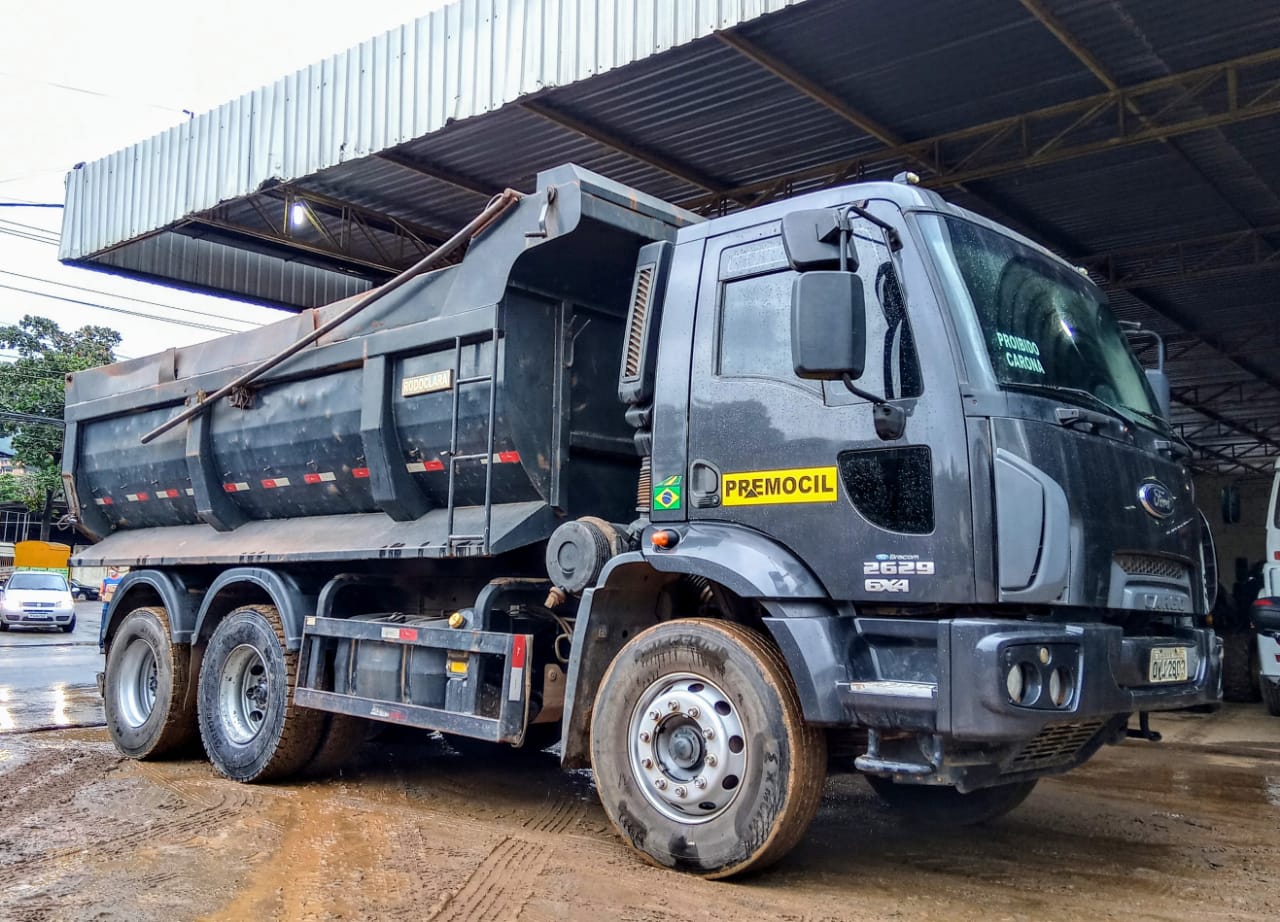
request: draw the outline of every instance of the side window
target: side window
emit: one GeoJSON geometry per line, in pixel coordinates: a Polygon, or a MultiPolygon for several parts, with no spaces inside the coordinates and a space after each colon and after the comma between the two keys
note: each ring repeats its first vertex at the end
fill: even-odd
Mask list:
{"type": "Polygon", "coordinates": [[[791,357],[790,307],[792,286],[796,273],[788,270],[726,282],[723,286],[721,313],[718,372],[722,376],[734,377],[749,376],[795,379],[791,357]]]}
{"type": "Polygon", "coordinates": [[[721,289],[716,371],[722,377],[761,377],[779,380],[815,393],[820,390],[817,382],[800,379],[794,373],[791,350],[790,311],[792,289],[797,273],[788,268],[780,238],[772,237],[727,248],[722,252],[720,268],[721,289]]]}
{"type": "Polygon", "coordinates": [[[883,394],[890,399],[917,397],[923,392],[923,386],[915,344],[907,315],[905,299],[897,278],[884,237],[879,228],[862,219],[856,219],[853,224],[853,244],[859,264],[858,273],[864,287],[867,324],[867,360],[863,378],[859,383],[864,389],[883,394]]]}

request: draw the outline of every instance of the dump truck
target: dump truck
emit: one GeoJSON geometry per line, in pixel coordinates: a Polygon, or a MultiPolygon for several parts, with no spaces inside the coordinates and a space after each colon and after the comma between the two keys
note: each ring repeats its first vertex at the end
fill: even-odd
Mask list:
{"type": "Polygon", "coordinates": [[[506,192],[434,256],[360,299],[310,310],[260,329],[68,376],[64,482],[82,531],[95,540],[73,563],[130,567],[102,622],[104,708],[112,739],[126,757],[156,759],[198,737],[217,772],[242,783],[287,777],[345,734],[374,720],[486,743],[520,771],[513,747],[555,747],[565,768],[591,767],[603,808],[623,838],[656,865],[721,878],[773,863],[805,835],[830,771],[860,771],[889,808],[927,822],[983,822],[1013,809],[1042,777],[1080,766],[1102,746],[1149,730],[1146,713],[1214,702],[1220,690],[1220,642],[1196,625],[1212,604],[1205,535],[1181,444],[1158,397],[1162,373],[1145,374],[1101,291],[1083,273],[1036,244],[905,179],[835,187],[707,219],[571,165],[540,173],[531,193],[506,192]]]}

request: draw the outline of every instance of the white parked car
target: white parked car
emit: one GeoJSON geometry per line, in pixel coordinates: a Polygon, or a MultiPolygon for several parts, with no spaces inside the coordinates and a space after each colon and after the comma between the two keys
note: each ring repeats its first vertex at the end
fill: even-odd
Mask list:
{"type": "Polygon", "coordinates": [[[69,634],[75,629],[76,621],[73,598],[66,578],[56,573],[20,570],[13,573],[7,582],[0,600],[0,632],[15,626],[55,628],[69,634]]]}

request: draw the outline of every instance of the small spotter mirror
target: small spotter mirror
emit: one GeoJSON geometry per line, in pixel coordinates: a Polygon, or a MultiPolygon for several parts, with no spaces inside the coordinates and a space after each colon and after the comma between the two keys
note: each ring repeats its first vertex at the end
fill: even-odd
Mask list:
{"type": "Polygon", "coordinates": [[[785,215],[782,221],[781,234],[784,247],[790,266],[797,271],[843,268],[856,272],[857,264],[856,258],[851,251],[844,267],[840,266],[841,219],[839,209],[826,208],[798,211],[785,215]]]}

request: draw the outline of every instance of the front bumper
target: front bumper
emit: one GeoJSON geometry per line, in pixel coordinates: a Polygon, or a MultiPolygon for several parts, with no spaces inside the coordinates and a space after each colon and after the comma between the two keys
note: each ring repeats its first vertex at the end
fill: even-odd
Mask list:
{"type": "Polygon", "coordinates": [[[67,611],[52,610],[48,611],[30,611],[12,612],[0,610],[0,622],[11,627],[17,626],[26,627],[56,627],[68,625],[75,616],[74,609],[67,611]]]}
{"type": "Polygon", "coordinates": [[[1086,760],[1100,745],[1123,737],[1128,714],[1175,709],[1217,702],[1221,695],[1221,643],[1211,630],[1185,628],[1167,631],[1161,636],[1127,636],[1121,626],[1099,623],[1054,624],[977,618],[933,621],[910,618],[797,618],[768,620],[797,681],[807,720],[831,726],[860,727],[871,731],[868,755],[859,759],[858,768],[894,775],[929,775],[932,783],[956,783],[968,788],[1066,770],[1086,760]],[[1042,694],[1015,704],[1005,683],[1011,667],[1023,663],[1046,690],[1054,670],[1060,670],[1057,697],[1042,694]],[[1152,651],[1158,648],[1186,653],[1186,679],[1150,682],[1152,651]]]}

